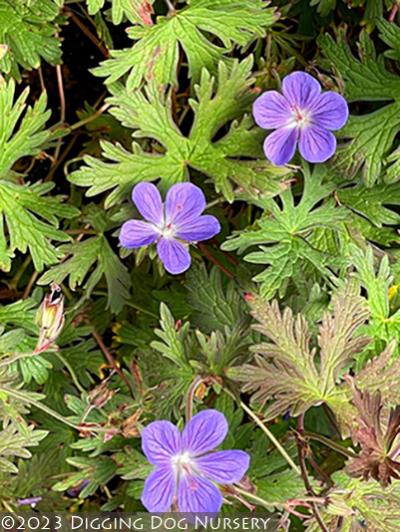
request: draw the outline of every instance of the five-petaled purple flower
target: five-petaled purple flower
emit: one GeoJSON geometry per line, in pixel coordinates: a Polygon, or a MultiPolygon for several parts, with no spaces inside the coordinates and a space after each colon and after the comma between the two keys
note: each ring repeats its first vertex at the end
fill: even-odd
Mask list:
{"type": "Polygon", "coordinates": [[[155,468],[146,480],[141,501],[149,512],[166,512],[171,510],[171,506],[175,503],[179,511],[185,513],[218,512],[222,505],[222,495],[214,483],[231,484],[240,481],[249,467],[250,457],[246,452],[238,450],[213,451],[226,437],[228,430],[228,424],[224,415],[216,410],[204,410],[193,417],[181,433],[173,424],[167,421],[157,421],[148,425],[142,432],[142,448],[148,460],[155,468]]]}
{"type": "Polygon", "coordinates": [[[317,80],[305,72],[294,72],[283,79],[282,86],[282,94],[273,90],[264,93],[254,102],[253,113],[256,123],[262,128],[276,130],[265,138],[264,149],[266,157],[275,165],[282,166],[288,163],[292,158],[295,152],[297,143],[301,154],[304,159],[312,163],[324,162],[332,156],[336,149],[336,137],[330,132],[342,128],[348,119],[348,108],[347,103],[341,95],[331,91],[321,93],[321,87],[317,80]]]}
{"type": "Polygon", "coordinates": [[[190,183],[179,183],[172,186],[167,193],[164,206],[159,191],[154,184],[143,182],[135,186],[132,192],[132,199],[138,210],[145,220],[129,220],[123,224],[119,237],[122,246],[128,248],[137,248],[157,242],[157,252],[167,271],[172,274],[180,274],[189,268],[191,261],[188,244],[209,239],[218,234],[221,228],[217,218],[211,215],[201,215],[206,206],[205,196],[200,188],[190,183]]]}

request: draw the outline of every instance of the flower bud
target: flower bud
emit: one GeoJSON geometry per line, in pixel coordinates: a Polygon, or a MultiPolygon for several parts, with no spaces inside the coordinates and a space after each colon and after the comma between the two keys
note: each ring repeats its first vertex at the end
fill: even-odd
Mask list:
{"type": "Polygon", "coordinates": [[[64,299],[60,288],[56,283],[52,283],[50,294],[46,295],[37,312],[36,321],[40,329],[39,338],[35,349],[35,353],[41,353],[50,347],[55,341],[59,335],[64,324],[64,299]]]}

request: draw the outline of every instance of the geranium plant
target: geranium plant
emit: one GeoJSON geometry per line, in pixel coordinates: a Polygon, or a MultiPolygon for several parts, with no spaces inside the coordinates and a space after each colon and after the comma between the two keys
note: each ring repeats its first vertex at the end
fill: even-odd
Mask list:
{"type": "Polygon", "coordinates": [[[398,1],[386,0],[67,0],[0,0],[0,511],[130,512],[233,514],[274,513],[278,530],[333,531],[396,531],[400,529],[400,294],[400,17],[398,1]]]}

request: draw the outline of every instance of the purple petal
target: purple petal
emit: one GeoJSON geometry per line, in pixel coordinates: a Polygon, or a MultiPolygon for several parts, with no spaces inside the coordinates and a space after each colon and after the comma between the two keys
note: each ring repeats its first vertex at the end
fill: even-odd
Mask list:
{"type": "Polygon", "coordinates": [[[218,488],[207,479],[193,475],[185,475],[180,478],[178,489],[178,507],[180,512],[187,513],[193,512],[194,513],[216,513],[221,509],[222,503],[222,496],[218,488]]]}
{"type": "Polygon", "coordinates": [[[253,115],[258,126],[259,126],[265,129],[276,129],[285,126],[291,118],[292,112],[288,102],[285,97],[280,94],[279,92],[271,90],[264,93],[256,99],[253,105],[253,115]]]}
{"type": "Polygon", "coordinates": [[[169,511],[172,505],[175,493],[175,477],[173,468],[166,466],[155,469],[149,476],[145,482],[144,488],[141,499],[143,506],[150,512],[165,512],[169,511]]]}
{"type": "Polygon", "coordinates": [[[23,505],[35,505],[43,500],[43,498],[42,496],[38,496],[36,497],[30,497],[23,499],[17,499],[17,504],[18,506],[23,505]]]}
{"type": "Polygon", "coordinates": [[[185,224],[180,227],[176,227],[176,237],[185,241],[194,242],[208,240],[220,232],[221,228],[220,224],[217,218],[211,215],[203,215],[185,224]]]}
{"type": "Polygon", "coordinates": [[[313,123],[322,128],[333,130],[337,130],[343,127],[347,121],[349,113],[347,102],[341,95],[334,92],[324,92],[318,99],[311,108],[312,118],[313,123]]]}
{"type": "Polygon", "coordinates": [[[174,239],[161,238],[157,245],[157,252],[166,270],[170,273],[176,275],[184,272],[190,267],[191,259],[190,254],[186,246],[174,239]]]}
{"type": "Polygon", "coordinates": [[[154,465],[164,465],[170,463],[171,456],[179,453],[181,449],[181,435],[176,426],[167,421],[155,421],[145,427],[141,434],[142,442],[142,449],[149,462],[154,465]]]}
{"type": "Polygon", "coordinates": [[[278,129],[269,135],[268,135],[264,142],[264,151],[267,158],[276,166],[283,166],[289,162],[293,158],[296,148],[298,133],[297,128],[289,127],[278,129]]]}
{"type": "Polygon", "coordinates": [[[196,464],[199,468],[202,474],[214,481],[223,484],[231,484],[240,481],[248,470],[250,462],[250,457],[246,452],[238,450],[233,450],[229,451],[221,451],[205,455],[196,459],[196,464]]]}
{"type": "Polygon", "coordinates": [[[317,80],[307,73],[298,71],[291,74],[285,77],[282,83],[282,91],[284,95],[290,103],[304,109],[310,106],[320,94],[321,90],[321,86],[317,80]]]}
{"type": "Polygon", "coordinates": [[[139,220],[129,220],[123,224],[119,236],[120,245],[128,249],[132,248],[136,248],[150,244],[156,241],[156,240],[159,235],[152,224],[139,220]]]}
{"type": "Polygon", "coordinates": [[[330,158],[334,154],[336,147],[336,138],[330,131],[316,126],[311,126],[301,130],[300,134],[299,151],[305,160],[312,163],[319,163],[324,162],[330,158]]]}
{"type": "Polygon", "coordinates": [[[204,410],[193,417],[186,426],[182,434],[182,449],[199,455],[212,450],[222,443],[226,436],[228,431],[228,424],[224,415],[220,412],[216,410],[204,410]]]}
{"type": "Polygon", "coordinates": [[[159,225],[163,224],[163,208],[161,196],[156,186],[152,183],[142,182],[135,186],[132,191],[132,199],[138,210],[145,220],[152,222],[159,225]]]}
{"type": "Polygon", "coordinates": [[[190,183],[179,183],[172,186],[167,193],[165,205],[166,215],[166,224],[182,225],[196,218],[205,210],[206,202],[204,194],[200,188],[190,183]]]}

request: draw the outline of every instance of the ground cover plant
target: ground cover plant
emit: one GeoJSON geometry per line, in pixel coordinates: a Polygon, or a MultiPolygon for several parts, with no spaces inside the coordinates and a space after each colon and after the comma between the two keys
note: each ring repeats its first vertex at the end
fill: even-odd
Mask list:
{"type": "Polygon", "coordinates": [[[0,0],[0,511],[88,511],[275,512],[280,530],[335,531],[395,531],[400,529],[400,234],[400,15],[396,0],[0,0]]]}

